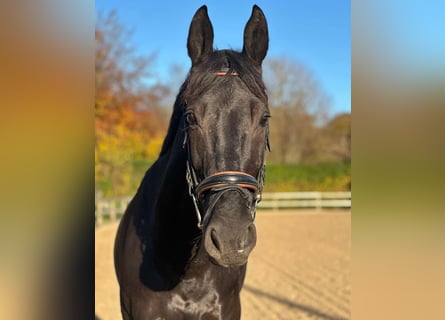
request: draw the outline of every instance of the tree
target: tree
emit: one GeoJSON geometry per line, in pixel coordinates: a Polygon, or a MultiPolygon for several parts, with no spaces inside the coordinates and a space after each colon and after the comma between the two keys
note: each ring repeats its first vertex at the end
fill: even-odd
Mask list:
{"type": "Polygon", "coordinates": [[[343,113],[337,115],[332,119],[322,128],[323,143],[323,149],[328,157],[334,161],[347,162],[351,162],[351,115],[348,113],[343,113]]]}
{"type": "Polygon", "coordinates": [[[158,83],[149,85],[143,80],[151,77],[150,68],[156,56],[152,55],[147,57],[136,55],[134,49],[127,44],[132,34],[118,21],[116,12],[111,12],[107,15],[99,14],[95,29],[96,43],[95,80],[96,84],[95,101],[95,114],[96,136],[95,154],[96,166],[96,188],[108,186],[104,192],[109,195],[117,195],[129,193],[134,178],[132,174],[132,163],[137,160],[155,158],[158,152],[166,129],[168,119],[162,106],[162,99],[170,90],[158,83]]]}
{"type": "Polygon", "coordinates": [[[319,127],[324,124],[330,104],[330,100],[315,79],[312,72],[303,65],[285,58],[279,59],[270,59],[266,62],[264,73],[269,95],[269,103],[272,115],[271,126],[271,142],[274,152],[269,156],[272,162],[290,163],[307,162],[317,162],[318,153],[319,127]]]}

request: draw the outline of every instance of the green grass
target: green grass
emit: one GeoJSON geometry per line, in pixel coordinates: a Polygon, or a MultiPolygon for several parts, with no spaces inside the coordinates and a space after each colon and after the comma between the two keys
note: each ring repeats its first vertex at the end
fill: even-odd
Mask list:
{"type": "Polygon", "coordinates": [[[265,192],[308,191],[346,191],[350,190],[351,176],[350,163],[328,163],[324,164],[311,165],[297,164],[269,164],[266,168],[266,175],[265,192]]]}

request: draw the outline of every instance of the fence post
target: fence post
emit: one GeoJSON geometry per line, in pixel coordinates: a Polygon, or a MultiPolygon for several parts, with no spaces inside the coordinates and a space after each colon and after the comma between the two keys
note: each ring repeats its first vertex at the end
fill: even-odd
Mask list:
{"type": "Polygon", "coordinates": [[[103,205],[103,201],[100,199],[98,199],[96,204],[96,208],[95,213],[96,223],[98,226],[102,224],[103,222],[103,212],[104,214],[103,205]]]}
{"type": "Polygon", "coordinates": [[[109,212],[110,220],[111,222],[116,220],[117,216],[116,211],[116,200],[112,199],[111,200],[109,203],[109,212]]]}
{"type": "Polygon", "coordinates": [[[121,198],[119,201],[119,209],[117,213],[119,219],[122,216],[125,209],[125,203],[124,198],[121,198]]]}
{"type": "Polygon", "coordinates": [[[119,213],[121,217],[123,216],[131,199],[132,198],[127,197],[123,197],[120,202],[120,208],[119,213]]]}
{"type": "Polygon", "coordinates": [[[316,197],[316,208],[317,210],[321,210],[322,208],[322,194],[321,192],[317,192],[316,197]]]}

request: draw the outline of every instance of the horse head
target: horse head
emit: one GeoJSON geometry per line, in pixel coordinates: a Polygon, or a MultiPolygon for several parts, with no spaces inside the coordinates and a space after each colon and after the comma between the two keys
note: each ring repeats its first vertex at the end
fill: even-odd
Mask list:
{"type": "Polygon", "coordinates": [[[213,28],[207,13],[207,9],[204,5],[195,14],[191,23],[187,43],[188,53],[192,63],[192,67],[179,95],[183,108],[183,122],[185,130],[184,147],[187,153],[187,180],[196,211],[199,226],[203,233],[201,244],[214,263],[226,267],[244,265],[256,243],[256,229],[254,223],[256,205],[260,199],[263,185],[265,151],[268,147],[268,121],[270,116],[265,88],[262,78],[261,65],[268,48],[268,32],[266,20],[260,8],[254,6],[251,16],[245,27],[243,50],[239,52],[231,50],[213,50],[213,28]]]}

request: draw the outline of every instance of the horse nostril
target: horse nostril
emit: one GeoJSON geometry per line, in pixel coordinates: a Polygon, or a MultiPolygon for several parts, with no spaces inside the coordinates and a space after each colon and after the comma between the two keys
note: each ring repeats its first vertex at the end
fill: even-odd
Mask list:
{"type": "Polygon", "coordinates": [[[244,254],[245,252],[249,253],[253,248],[255,246],[256,240],[256,233],[255,226],[252,224],[248,226],[246,231],[244,235],[240,237],[237,243],[238,247],[237,245],[236,251],[237,253],[244,254]]]}
{"type": "Polygon", "coordinates": [[[216,230],[214,229],[212,229],[211,232],[211,239],[212,243],[217,250],[220,251],[220,244],[216,234],[216,230]]]}
{"type": "Polygon", "coordinates": [[[246,248],[249,248],[251,251],[256,244],[256,229],[254,224],[250,224],[247,230],[247,235],[246,248]]]}
{"type": "Polygon", "coordinates": [[[254,224],[250,224],[248,227],[247,234],[248,232],[248,237],[253,236],[257,235],[256,234],[256,232],[254,224]]]}

